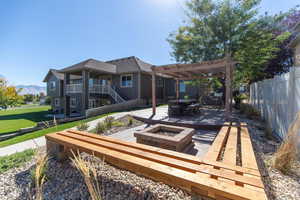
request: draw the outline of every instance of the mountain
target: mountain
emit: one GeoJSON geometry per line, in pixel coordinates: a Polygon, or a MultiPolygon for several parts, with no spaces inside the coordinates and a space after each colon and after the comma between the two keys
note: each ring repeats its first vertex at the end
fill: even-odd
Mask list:
{"type": "Polygon", "coordinates": [[[0,79],[4,79],[5,77],[5,75],[4,77],[1,73],[0,75],[0,79]]]}
{"type": "Polygon", "coordinates": [[[23,88],[21,92],[20,93],[21,95],[28,94],[40,94],[42,91],[45,95],[46,93],[46,87],[34,85],[17,85],[16,87],[17,89],[22,88],[23,88]]]}

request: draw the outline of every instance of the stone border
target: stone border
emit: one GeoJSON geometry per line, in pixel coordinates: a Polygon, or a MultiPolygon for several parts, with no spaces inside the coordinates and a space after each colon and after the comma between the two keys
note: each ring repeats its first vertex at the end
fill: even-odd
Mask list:
{"type": "Polygon", "coordinates": [[[138,132],[135,132],[134,135],[136,138],[138,143],[154,146],[166,149],[173,150],[180,152],[183,152],[187,146],[188,147],[192,142],[192,137],[195,132],[195,130],[190,128],[174,126],[167,125],[161,124],[157,124],[151,127],[150,127],[138,132]],[[157,131],[161,128],[172,131],[179,132],[175,136],[171,136],[161,135],[153,132],[157,131]]]}

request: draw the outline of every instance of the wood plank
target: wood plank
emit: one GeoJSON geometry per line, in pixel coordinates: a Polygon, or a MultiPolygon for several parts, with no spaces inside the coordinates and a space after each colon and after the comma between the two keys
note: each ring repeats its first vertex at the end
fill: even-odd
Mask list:
{"type": "Polygon", "coordinates": [[[256,176],[260,176],[259,170],[255,170],[232,165],[227,165],[221,162],[209,160],[205,160],[194,156],[178,152],[164,149],[147,145],[145,145],[137,143],[128,142],[120,140],[107,136],[100,136],[95,134],[91,134],[87,132],[78,131],[74,130],[68,130],[68,132],[73,133],[75,133],[83,135],[90,135],[89,137],[100,139],[111,142],[117,144],[121,144],[127,146],[132,147],[146,151],[151,152],[152,152],[172,158],[176,158],[176,159],[200,165],[200,164],[204,164],[214,166],[221,168],[228,169],[234,171],[235,173],[246,174],[251,174],[256,176]]]}
{"type": "Polygon", "coordinates": [[[205,164],[220,168],[228,169],[234,171],[236,172],[234,173],[241,174],[249,174],[260,177],[261,176],[259,171],[254,169],[246,168],[244,168],[240,166],[235,165],[237,166],[221,163],[223,162],[208,160],[203,160],[203,164],[204,162],[205,164]]]}
{"type": "Polygon", "coordinates": [[[241,154],[242,166],[246,168],[255,169],[259,170],[258,169],[257,163],[253,149],[253,147],[251,141],[251,140],[247,127],[245,127],[245,123],[243,123],[241,127],[241,154]]]}
{"type": "MultiPolygon", "coordinates": [[[[205,153],[204,160],[210,160],[217,161],[220,154],[223,146],[225,145],[227,136],[230,130],[230,127],[226,126],[223,126],[219,132],[211,146],[206,154],[205,153]]],[[[224,123],[227,124],[229,123],[224,123]]]]}
{"type": "Polygon", "coordinates": [[[198,172],[210,175],[208,177],[212,176],[212,175],[220,177],[228,180],[241,182],[246,184],[251,185],[258,187],[264,187],[260,179],[255,178],[249,178],[236,174],[232,171],[227,171],[215,169],[211,166],[200,165],[164,156],[154,153],[152,153],[134,148],[135,147],[129,147],[108,142],[101,140],[101,138],[97,139],[89,137],[89,135],[71,134],[67,132],[61,132],[56,134],[61,135],[93,144],[97,145],[114,150],[132,155],[149,160],[164,164],[169,166],[188,171],[193,173],[198,172]]]}
{"type": "Polygon", "coordinates": [[[226,164],[236,165],[237,149],[237,145],[238,131],[237,127],[232,126],[230,130],[230,132],[227,141],[226,146],[224,151],[223,160],[222,162],[226,164]]]}
{"type": "Polygon", "coordinates": [[[134,172],[140,174],[158,181],[161,181],[174,186],[190,191],[192,187],[195,187],[204,190],[210,191],[218,195],[231,199],[255,199],[259,200],[261,199],[265,200],[267,196],[263,193],[259,192],[240,187],[233,187],[229,184],[221,182],[216,180],[210,179],[202,179],[201,177],[195,176],[195,174],[154,162],[123,153],[118,152],[113,150],[84,142],[57,134],[50,134],[45,137],[49,140],[59,143],[68,147],[75,150],[78,149],[85,152],[89,153],[93,153],[97,156],[101,158],[105,158],[105,161],[117,166],[134,172]]]}

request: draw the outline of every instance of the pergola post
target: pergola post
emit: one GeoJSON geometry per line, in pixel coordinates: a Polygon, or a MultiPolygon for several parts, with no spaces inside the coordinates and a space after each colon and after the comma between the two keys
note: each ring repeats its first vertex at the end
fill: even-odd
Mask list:
{"type": "Polygon", "coordinates": [[[155,71],[153,71],[152,74],[152,110],[154,116],[156,113],[156,78],[155,71]]]}
{"type": "Polygon", "coordinates": [[[232,72],[232,66],[227,61],[225,69],[226,76],[225,74],[225,83],[226,87],[225,96],[225,115],[226,119],[229,119],[231,111],[232,94],[231,86],[232,72]]]}
{"type": "Polygon", "coordinates": [[[179,81],[180,80],[176,79],[176,99],[179,99],[179,81]]]}

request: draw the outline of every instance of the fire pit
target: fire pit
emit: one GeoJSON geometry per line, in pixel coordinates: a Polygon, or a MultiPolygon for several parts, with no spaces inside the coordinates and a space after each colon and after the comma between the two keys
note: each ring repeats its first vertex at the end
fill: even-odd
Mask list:
{"type": "Polygon", "coordinates": [[[165,125],[161,124],[158,124],[151,127],[144,129],[143,131],[135,132],[134,135],[136,138],[138,143],[154,146],[170,150],[172,150],[180,152],[184,152],[188,151],[192,146],[193,148],[192,137],[193,135],[195,130],[190,128],[181,127],[165,125]]]}

